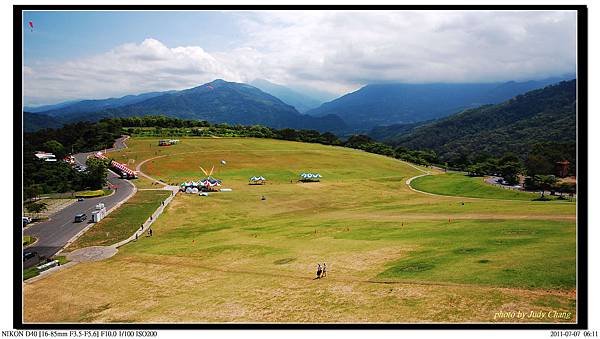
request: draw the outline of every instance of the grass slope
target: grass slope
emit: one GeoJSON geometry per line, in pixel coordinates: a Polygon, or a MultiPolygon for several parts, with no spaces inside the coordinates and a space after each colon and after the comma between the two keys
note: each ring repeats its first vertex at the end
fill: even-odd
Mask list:
{"type": "Polygon", "coordinates": [[[140,226],[145,220],[149,218],[152,214],[170,194],[170,191],[154,190],[143,190],[138,192],[120,208],[110,214],[85,233],[68,247],[66,251],[72,251],[81,248],[91,246],[105,246],[114,244],[131,236],[140,226]]]}
{"type": "Polygon", "coordinates": [[[425,192],[443,195],[493,199],[522,200],[530,200],[539,197],[540,194],[506,189],[493,186],[485,183],[482,177],[472,177],[459,173],[447,173],[439,175],[425,176],[415,179],[411,182],[411,186],[416,189],[425,192]]]}
{"type": "Polygon", "coordinates": [[[496,312],[519,309],[540,310],[546,307],[572,314],[569,319],[548,319],[544,321],[575,321],[575,204],[503,200],[469,200],[462,204],[454,198],[427,195],[410,190],[404,181],[423,172],[398,160],[350,149],[312,144],[260,139],[183,139],[178,146],[158,149],[156,139],[133,138],[118,157],[140,161],[158,156],[141,167],[148,174],[168,182],[196,180],[202,176],[199,167],[215,167],[215,174],[232,192],[214,193],[207,197],[179,193],[153,225],[154,235],[122,247],[116,256],[104,261],[77,265],[25,286],[24,321],[125,322],[421,322],[507,321],[493,318],[496,312]],[[312,184],[290,183],[299,172],[321,172],[323,181],[312,184]],[[314,280],[316,263],[327,263],[329,273],[326,279],[314,280]],[[249,186],[247,180],[251,175],[264,175],[270,182],[263,186],[249,186]]]}

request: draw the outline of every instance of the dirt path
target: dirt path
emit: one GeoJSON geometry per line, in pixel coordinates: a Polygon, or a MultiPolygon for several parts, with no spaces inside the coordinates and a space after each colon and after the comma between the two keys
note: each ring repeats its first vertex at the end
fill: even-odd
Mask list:
{"type": "MultiPolygon", "coordinates": [[[[136,172],[140,175],[150,180],[154,183],[165,186],[169,186],[167,184],[160,181],[148,175],[141,170],[141,168],[145,163],[156,159],[166,157],[171,155],[159,155],[161,156],[157,156],[150,158],[146,159],[139,163],[136,167],[136,172]]],[[[181,154],[183,153],[178,153],[181,154]]]]}

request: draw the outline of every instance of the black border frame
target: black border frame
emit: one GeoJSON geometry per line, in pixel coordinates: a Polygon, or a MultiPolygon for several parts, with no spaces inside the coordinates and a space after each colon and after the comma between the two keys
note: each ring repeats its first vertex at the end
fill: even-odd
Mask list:
{"type": "Polygon", "coordinates": [[[587,5],[166,5],[13,5],[13,190],[13,325],[15,329],[32,330],[52,329],[63,330],[75,329],[79,330],[136,329],[162,329],[166,330],[181,329],[232,329],[236,330],[253,329],[413,329],[481,329],[496,330],[500,329],[575,330],[588,329],[588,147],[588,12],[587,5]],[[467,10],[577,10],[577,172],[578,181],[577,194],[577,322],[569,324],[561,323],[552,324],[538,323],[307,323],[215,323],[131,324],[41,323],[24,323],[22,317],[23,303],[21,219],[22,209],[22,72],[23,63],[22,54],[23,11],[32,10],[98,10],[103,11],[146,10],[266,10],[467,10]]]}

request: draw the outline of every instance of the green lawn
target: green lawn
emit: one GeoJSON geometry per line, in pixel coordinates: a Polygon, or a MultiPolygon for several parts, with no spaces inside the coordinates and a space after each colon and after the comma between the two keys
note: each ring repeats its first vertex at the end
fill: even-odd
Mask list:
{"type": "Polygon", "coordinates": [[[78,192],[75,193],[75,197],[90,198],[103,196],[108,195],[113,191],[109,190],[105,190],[99,189],[101,190],[82,191],[78,192]]]}
{"type": "Polygon", "coordinates": [[[23,270],[23,281],[39,275],[39,271],[37,270],[36,266],[34,266],[23,270]]]}
{"type": "MultiPolygon", "coordinates": [[[[569,289],[575,287],[575,266],[571,264],[575,261],[575,234],[572,222],[548,221],[520,221],[459,220],[450,222],[444,221],[433,223],[419,223],[404,230],[395,232],[379,230],[377,238],[399,238],[408,244],[418,244],[418,249],[401,259],[390,263],[385,271],[377,276],[382,280],[397,279],[491,285],[496,286],[534,288],[552,288],[569,289]],[[551,265],[551,270],[545,269],[551,265]]],[[[375,232],[369,229],[364,235],[351,235],[368,239],[375,232]]]]}
{"type": "Polygon", "coordinates": [[[143,190],[137,192],[134,196],[119,208],[95,225],[67,248],[67,252],[80,248],[91,246],[105,246],[114,244],[131,236],[151,215],[171,193],[170,191],[154,190],[143,190]]]}
{"type": "Polygon", "coordinates": [[[452,196],[460,196],[478,198],[500,199],[513,200],[532,200],[540,196],[536,193],[526,192],[501,188],[485,183],[483,177],[472,177],[459,173],[448,173],[444,174],[434,175],[419,177],[411,182],[411,186],[416,189],[422,191],[436,194],[452,196]]]}

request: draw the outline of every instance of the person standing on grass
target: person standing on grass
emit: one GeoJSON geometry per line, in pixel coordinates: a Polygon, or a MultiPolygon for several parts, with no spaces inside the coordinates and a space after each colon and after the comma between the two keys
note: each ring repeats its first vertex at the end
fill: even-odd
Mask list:
{"type": "Polygon", "coordinates": [[[317,269],[317,279],[320,279],[322,271],[322,268],[320,264],[318,264],[317,269]]]}
{"type": "Polygon", "coordinates": [[[322,273],[321,277],[326,277],[327,273],[326,263],[323,263],[322,273]]]}

